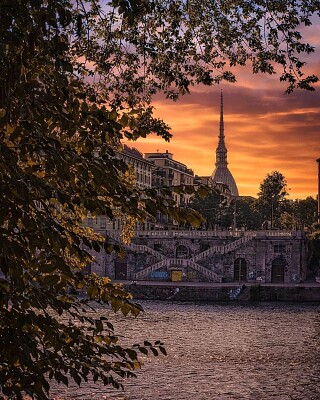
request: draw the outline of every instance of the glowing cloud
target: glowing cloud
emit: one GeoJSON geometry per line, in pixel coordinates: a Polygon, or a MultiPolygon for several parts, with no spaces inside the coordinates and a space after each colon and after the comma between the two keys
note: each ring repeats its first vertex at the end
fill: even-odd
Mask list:
{"type": "MultiPolygon", "coordinates": [[[[176,160],[184,163],[198,175],[211,175],[214,169],[216,148],[218,140],[219,122],[220,90],[224,91],[224,118],[229,167],[237,183],[240,194],[256,196],[260,185],[267,173],[278,170],[286,177],[290,191],[290,198],[304,198],[311,195],[315,197],[317,192],[317,164],[315,160],[320,157],[320,84],[315,92],[297,91],[290,95],[284,94],[286,86],[278,82],[278,77],[266,75],[252,75],[248,68],[237,70],[238,83],[209,88],[202,86],[196,87],[190,96],[184,96],[180,101],[173,103],[158,96],[154,102],[157,116],[163,118],[172,128],[173,138],[169,144],[155,136],[129,144],[136,147],[142,152],[164,151],[169,150],[176,160]]],[[[319,53],[308,55],[307,73],[316,73],[320,72],[319,53]]],[[[315,35],[312,39],[319,42],[319,37],[315,35]]],[[[320,30],[319,26],[315,29],[320,30]]]]}

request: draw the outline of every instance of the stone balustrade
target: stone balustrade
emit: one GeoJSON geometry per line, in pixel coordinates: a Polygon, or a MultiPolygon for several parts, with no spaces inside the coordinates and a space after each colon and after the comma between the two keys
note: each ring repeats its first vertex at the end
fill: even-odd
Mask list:
{"type": "Polygon", "coordinates": [[[256,236],[263,237],[301,237],[302,233],[301,231],[281,230],[263,230],[255,231],[247,230],[249,231],[239,230],[173,230],[156,230],[146,231],[140,230],[135,232],[135,237],[160,238],[178,237],[180,238],[184,237],[189,238],[210,238],[215,237],[223,239],[232,237],[234,238],[239,237],[244,237],[248,236],[252,238],[256,236]]]}

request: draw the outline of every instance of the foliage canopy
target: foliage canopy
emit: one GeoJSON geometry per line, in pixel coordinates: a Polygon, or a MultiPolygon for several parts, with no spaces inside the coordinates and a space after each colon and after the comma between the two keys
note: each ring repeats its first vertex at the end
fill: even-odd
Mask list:
{"type": "Polygon", "coordinates": [[[153,116],[151,102],[153,95],[160,91],[172,100],[189,91],[190,85],[219,83],[223,79],[236,80],[229,67],[251,63],[254,72],[275,73],[276,63],[283,69],[280,78],[288,83],[288,92],[295,87],[310,89],[318,77],[303,75],[303,65],[299,55],[313,51],[311,45],[303,43],[298,27],[311,24],[312,15],[319,12],[319,1],[168,1],[116,0],[107,3],[96,0],[2,0],[0,4],[0,197],[0,266],[2,274],[0,281],[0,387],[3,395],[20,398],[25,392],[38,399],[47,399],[49,395],[49,377],[67,385],[70,378],[79,384],[90,377],[118,387],[117,377],[131,376],[133,370],[140,366],[138,353],[150,349],[155,354],[164,350],[161,343],[143,345],[128,349],[121,347],[111,324],[106,320],[87,316],[81,311],[87,307],[86,302],[70,294],[70,289],[86,288],[89,298],[109,303],[114,311],[137,315],[141,308],[131,302],[131,296],[108,279],[82,275],[82,268],[92,259],[87,249],[120,250],[81,225],[86,214],[103,214],[113,219],[115,209],[140,220],[155,216],[158,210],[182,222],[200,224],[201,218],[194,211],[176,208],[170,189],[140,191],[124,177],[129,168],[114,155],[121,147],[121,138],[135,139],[155,132],[166,140],[170,139],[168,125],[153,116]],[[58,318],[62,315],[70,316],[72,323],[67,325],[58,318]]]}
{"type": "Polygon", "coordinates": [[[269,173],[264,180],[260,185],[260,191],[258,194],[258,199],[257,206],[264,218],[266,222],[270,220],[271,226],[269,227],[273,228],[277,225],[282,211],[285,204],[285,200],[289,193],[286,191],[287,183],[283,174],[278,171],[274,171],[269,173]]]}

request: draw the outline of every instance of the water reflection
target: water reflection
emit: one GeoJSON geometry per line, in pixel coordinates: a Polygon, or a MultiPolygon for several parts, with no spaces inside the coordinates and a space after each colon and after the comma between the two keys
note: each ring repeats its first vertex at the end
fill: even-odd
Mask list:
{"type": "MultiPolygon", "coordinates": [[[[56,388],[55,393],[68,398],[85,400],[108,399],[149,400],[210,400],[214,399],[233,400],[239,399],[316,400],[320,399],[319,370],[319,308],[315,305],[266,304],[257,306],[225,305],[147,301],[142,303],[147,312],[136,319],[112,316],[118,331],[126,336],[126,343],[142,342],[146,338],[152,341],[160,339],[165,342],[168,356],[146,358],[143,370],[139,372],[137,379],[126,381],[126,389],[123,394],[98,385],[88,384],[80,388],[73,387],[68,390],[56,388]]],[[[97,311],[103,314],[108,311],[102,307],[97,311]]]]}

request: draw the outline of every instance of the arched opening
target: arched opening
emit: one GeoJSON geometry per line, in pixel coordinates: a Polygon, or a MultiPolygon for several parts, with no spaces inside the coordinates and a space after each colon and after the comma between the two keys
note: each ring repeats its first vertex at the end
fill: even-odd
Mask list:
{"type": "Polygon", "coordinates": [[[234,263],[234,281],[242,282],[246,282],[247,280],[247,263],[245,259],[243,258],[237,258],[234,263]]]}
{"type": "Polygon", "coordinates": [[[115,261],[115,279],[124,280],[128,279],[127,278],[127,260],[117,259],[115,261]]]}
{"type": "Polygon", "coordinates": [[[189,251],[187,247],[183,245],[179,245],[176,249],[176,258],[179,259],[187,259],[189,255],[189,251]]]}
{"type": "Polygon", "coordinates": [[[279,283],[284,282],[284,276],[286,263],[284,259],[279,257],[275,259],[274,259],[272,263],[271,280],[272,283],[279,283]]]}

